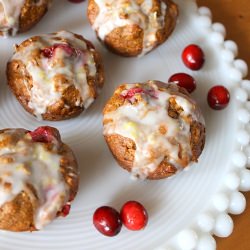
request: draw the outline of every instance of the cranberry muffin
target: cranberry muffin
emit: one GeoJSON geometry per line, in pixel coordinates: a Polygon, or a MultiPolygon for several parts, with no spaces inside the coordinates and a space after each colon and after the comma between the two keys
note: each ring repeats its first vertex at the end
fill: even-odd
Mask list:
{"type": "Polygon", "coordinates": [[[204,120],[200,110],[196,103],[191,98],[185,89],[181,88],[174,84],[167,84],[157,81],[149,81],[145,83],[125,84],[120,86],[115,90],[114,94],[107,103],[103,111],[104,137],[114,157],[120,165],[131,173],[133,177],[144,179],[162,179],[173,175],[197,161],[204,147],[205,139],[205,129],[204,120]]]}
{"type": "Polygon", "coordinates": [[[28,131],[24,129],[8,129],[0,130],[0,221],[0,229],[12,231],[30,231],[39,230],[48,224],[55,218],[60,215],[66,215],[64,211],[69,210],[70,203],[74,198],[77,192],[79,181],[77,163],[73,153],[69,147],[62,142],[58,130],[52,127],[40,127],[33,131],[28,131]]]}
{"type": "Polygon", "coordinates": [[[26,110],[39,119],[50,120],[62,120],[71,118],[76,116],[89,107],[97,97],[104,82],[104,75],[103,68],[100,56],[92,44],[81,36],[65,31],[30,38],[16,46],[14,54],[7,65],[7,75],[8,83],[12,91],[18,100],[26,110]]]}
{"type": "Polygon", "coordinates": [[[96,32],[98,38],[112,51],[120,55],[132,57],[133,56],[143,55],[149,52],[156,47],[164,42],[171,34],[175,27],[178,14],[178,8],[176,4],[170,0],[118,0],[114,1],[106,0],[89,0],[88,9],[88,18],[92,27],[96,32]]]}
{"type": "Polygon", "coordinates": [[[13,36],[17,33],[21,33],[26,31],[32,28],[35,24],[39,22],[41,18],[45,15],[50,5],[52,0],[0,0],[0,36],[2,35],[6,37],[10,35],[13,36]]]}

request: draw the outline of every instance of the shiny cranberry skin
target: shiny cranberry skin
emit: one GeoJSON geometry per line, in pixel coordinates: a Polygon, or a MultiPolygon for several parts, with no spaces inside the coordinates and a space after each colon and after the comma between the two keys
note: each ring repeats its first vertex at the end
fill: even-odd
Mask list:
{"type": "Polygon", "coordinates": [[[148,220],[148,215],[146,210],[142,204],[136,201],[127,201],[123,206],[120,213],[121,215],[121,219],[123,223],[128,229],[136,231],[139,230],[143,229],[147,224],[148,220]]]}
{"type": "Polygon", "coordinates": [[[61,140],[59,132],[57,129],[49,126],[43,126],[39,127],[33,131],[29,132],[30,136],[31,136],[33,141],[36,142],[50,143],[54,141],[54,140],[59,141],[61,140]]]}
{"type": "Polygon", "coordinates": [[[107,206],[102,206],[95,211],[93,217],[93,223],[97,230],[101,233],[106,236],[110,236],[111,237],[116,235],[120,232],[122,225],[121,218],[120,220],[120,215],[114,208],[107,206]]]}
{"type": "Polygon", "coordinates": [[[184,73],[176,73],[169,78],[168,82],[177,84],[180,87],[184,88],[190,93],[192,93],[196,88],[196,82],[194,78],[188,74],[184,73]]]}
{"type": "Polygon", "coordinates": [[[229,91],[225,87],[221,85],[219,85],[212,87],[209,91],[207,96],[207,100],[210,107],[215,110],[221,110],[227,107],[228,104],[230,100],[230,95],[229,91]]]}
{"type": "Polygon", "coordinates": [[[205,61],[205,59],[204,54],[202,50],[198,45],[192,44],[190,45],[189,45],[183,50],[182,55],[182,59],[184,63],[189,69],[193,70],[197,70],[201,69],[205,61]]]}
{"type": "Polygon", "coordinates": [[[76,3],[80,3],[86,0],[68,0],[69,2],[76,3]]]}

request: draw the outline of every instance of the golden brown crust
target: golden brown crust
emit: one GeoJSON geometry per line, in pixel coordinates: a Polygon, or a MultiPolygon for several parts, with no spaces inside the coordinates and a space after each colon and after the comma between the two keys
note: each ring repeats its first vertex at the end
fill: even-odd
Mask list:
{"type": "Polygon", "coordinates": [[[28,31],[30,29],[39,22],[41,18],[45,15],[48,10],[49,5],[51,1],[52,0],[46,0],[40,5],[34,5],[34,0],[26,0],[24,5],[21,11],[20,19],[19,20],[19,31],[20,33],[28,31]]]}
{"type": "MultiPolygon", "coordinates": [[[[128,171],[131,172],[133,164],[136,147],[135,142],[129,138],[127,138],[117,134],[112,134],[110,135],[105,135],[104,137],[110,150],[114,157],[117,161],[119,165],[128,171]]],[[[205,127],[202,123],[192,120],[190,126],[190,143],[192,154],[192,158],[190,159],[194,162],[197,162],[200,155],[201,154],[205,144],[205,127]]],[[[166,157],[158,166],[155,171],[151,172],[147,177],[147,179],[156,180],[165,178],[174,175],[177,171],[176,167],[169,162],[166,157]]],[[[113,95],[108,101],[105,106],[103,110],[103,115],[116,110],[123,105],[127,101],[121,96],[121,92],[125,89],[125,85],[120,85],[115,91],[113,95]]],[[[157,81],[153,81],[158,87],[160,89],[166,89],[172,94],[178,95],[186,98],[192,101],[191,97],[185,89],[180,88],[173,84],[167,84],[157,81]]],[[[169,116],[174,119],[178,119],[179,115],[183,110],[174,100],[170,100],[167,111],[169,116]]],[[[179,158],[180,165],[184,167],[188,165],[190,160],[185,158],[182,154],[182,149],[180,145],[179,148],[180,151],[179,158]]],[[[103,123],[105,124],[111,121],[108,120],[104,120],[103,123]]],[[[138,87],[140,85],[138,82],[138,87]]],[[[189,124],[191,122],[188,120],[189,124]]]]}
{"type": "MultiPolygon", "coordinates": [[[[104,136],[108,146],[110,150],[114,157],[117,161],[120,166],[129,172],[131,172],[133,165],[134,158],[136,147],[135,143],[131,139],[124,137],[120,135],[114,134],[115,135],[110,135],[104,136]]],[[[170,176],[176,173],[177,169],[171,164],[165,160],[163,160],[159,165],[155,171],[150,173],[147,177],[147,179],[156,180],[165,178],[170,176]]]]}
{"type": "MultiPolygon", "coordinates": [[[[43,3],[39,5],[36,5],[33,3],[37,1],[33,0],[25,0],[25,2],[21,10],[20,16],[19,19],[19,28],[18,33],[22,33],[27,31],[29,30],[39,22],[46,13],[48,10],[51,0],[44,0],[44,2],[43,3]]],[[[0,32],[0,36],[3,35],[1,31],[0,32]]],[[[8,33],[12,33],[11,29],[8,33]]]]}
{"type": "Polygon", "coordinates": [[[2,206],[0,208],[0,229],[18,232],[25,231],[32,231],[36,230],[33,223],[33,205],[29,197],[26,192],[21,192],[21,193],[17,195],[15,199],[11,201],[6,203],[2,206]]]}
{"type": "MultiPolygon", "coordinates": [[[[106,45],[106,47],[113,52],[123,56],[130,57],[136,56],[140,55],[143,49],[143,38],[144,34],[142,29],[137,25],[127,25],[122,27],[116,28],[106,36],[104,41],[100,40],[106,45]]],[[[158,30],[156,35],[157,39],[153,47],[155,48],[164,42],[170,35],[173,31],[175,27],[178,15],[178,7],[173,1],[169,0],[162,0],[168,5],[165,17],[165,25],[163,29],[158,30]]],[[[96,0],[89,0],[87,13],[90,24],[93,25],[95,20],[99,13],[99,8],[95,1],[96,0]]],[[[153,0],[153,5],[152,12],[156,12],[160,16],[161,9],[159,0],[153,0]]]]}
{"type": "Polygon", "coordinates": [[[60,161],[61,172],[63,176],[65,181],[69,187],[70,191],[70,195],[69,200],[70,201],[74,200],[78,190],[79,180],[78,165],[76,159],[73,152],[69,147],[69,146],[63,143],[61,146],[59,154],[62,155],[61,162],[60,161]],[[70,166],[70,168],[67,167],[70,166]],[[73,176],[72,174],[73,172],[73,176]]]}
{"type": "MultiPolygon", "coordinates": [[[[31,76],[26,69],[26,67],[21,60],[12,60],[8,62],[6,72],[7,76],[8,84],[13,93],[16,97],[25,110],[34,115],[34,111],[28,105],[30,99],[30,91],[33,85],[33,80],[31,76]]],[[[75,105],[76,101],[82,98],[81,97],[79,90],[75,88],[72,84],[63,91],[62,96],[57,102],[52,105],[48,106],[46,112],[41,116],[45,120],[49,120],[54,121],[63,120],[75,117],[79,115],[84,109],[84,107],[75,105]]],[[[102,62],[101,57],[97,51],[92,51],[94,58],[97,73],[96,73],[95,77],[90,77],[87,70],[87,82],[89,86],[90,90],[90,94],[93,99],[96,99],[99,93],[99,89],[103,87],[104,81],[104,70],[102,62]]],[[[33,43],[37,42],[40,38],[39,36],[35,36],[26,40],[16,47],[16,52],[22,51],[33,43]]],[[[60,75],[56,75],[54,79],[58,83],[58,87],[63,84],[68,84],[68,79],[62,74],[60,75]]],[[[75,37],[82,40],[86,42],[88,50],[93,49],[94,47],[91,42],[85,39],[82,36],[74,34],[75,37]]],[[[33,52],[32,57],[35,62],[38,63],[37,61],[41,56],[41,51],[38,49],[33,52]]]]}
{"type": "Polygon", "coordinates": [[[28,72],[27,71],[25,65],[20,61],[12,61],[7,63],[7,77],[9,86],[19,102],[20,102],[25,109],[30,113],[34,112],[33,111],[28,105],[30,98],[29,94],[28,89],[31,89],[33,85],[32,83],[32,79],[28,72]],[[27,83],[27,87],[23,84],[23,79],[25,79],[27,83]]]}
{"type": "Polygon", "coordinates": [[[197,162],[198,158],[201,154],[205,144],[205,128],[203,124],[199,123],[200,122],[193,121],[191,125],[190,131],[191,135],[191,142],[190,142],[193,155],[192,160],[192,161],[197,162]]]}
{"type": "Polygon", "coordinates": [[[143,30],[137,25],[128,25],[124,27],[120,27],[115,29],[106,36],[105,39],[104,43],[109,50],[122,56],[131,57],[141,54],[143,47],[143,30]]]}
{"type": "Polygon", "coordinates": [[[179,14],[178,7],[173,1],[169,0],[163,0],[167,5],[167,12],[165,18],[165,27],[157,32],[157,39],[158,41],[157,46],[161,44],[170,36],[174,29],[177,21],[178,15],[179,14]]]}
{"type": "MultiPolygon", "coordinates": [[[[32,194],[32,200],[26,191],[23,191],[16,196],[13,200],[4,204],[0,208],[0,229],[19,232],[24,231],[32,231],[36,230],[34,223],[34,212],[39,204],[39,201],[34,188],[32,185],[28,184],[27,187],[32,194]]],[[[69,188],[69,202],[73,200],[77,194],[79,182],[79,178],[78,167],[76,159],[72,151],[65,143],[59,142],[61,145],[58,154],[62,156],[60,163],[60,170],[66,184],[69,188]]],[[[0,147],[5,146],[12,142],[18,140],[13,137],[8,137],[6,140],[2,141],[0,147]]],[[[0,134],[1,134],[10,129],[4,129],[0,130],[0,134]]],[[[51,147],[51,144],[49,142],[47,146],[48,151],[51,147]]]]}

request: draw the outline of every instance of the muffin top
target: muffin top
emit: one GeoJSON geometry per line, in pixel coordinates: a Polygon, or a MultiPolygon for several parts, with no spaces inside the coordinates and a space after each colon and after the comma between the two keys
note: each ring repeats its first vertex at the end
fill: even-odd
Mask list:
{"type": "Polygon", "coordinates": [[[185,167],[191,162],[193,157],[190,132],[192,123],[195,121],[204,125],[204,120],[200,111],[196,104],[188,95],[184,90],[180,90],[175,84],[166,84],[155,81],[148,81],[147,83],[127,84],[121,85],[115,92],[113,97],[104,109],[104,135],[110,135],[117,134],[130,139],[134,141],[136,146],[132,171],[132,175],[143,179],[147,178],[148,174],[154,172],[160,163],[166,158],[168,162],[177,168],[177,171],[185,167]]]}
{"type": "Polygon", "coordinates": [[[30,85],[29,79],[32,79],[31,86],[26,86],[29,96],[28,106],[33,112],[36,117],[42,119],[41,115],[46,113],[47,107],[51,106],[57,103],[63,102],[65,92],[71,87],[76,90],[76,92],[72,101],[75,100],[74,106],[86,108],[93,102],[102,84],[96,79],[97,71],[97,66],[95,60],[95,50],[91,43],[86,40],[82,37],[66,31],[63,31],[55,33],[33,37],[16,46],[16,51],[10,61],[10,62],[17,61],[21,62],[25,69],[25,74],[27,78],[22,80],[23,84],[30,85]]]}
{"type": "Polygon", "coordinates": [[[143,49],[141,55],[145,54],[150,51],[154,47],[157,40],[157,31],[161,29],[165,26],[165,18],[167,6],[164,1],[152,0],[144,0],[140,1],[136,0],[95,0],[95,2],[99,8],[99,12],[93,24],[93,27],[96,31],[99,37],[104,40],[106,36],[116,28],[125,26],[130,25],[136,25],[140,27],[144,32],[143,45],[143,49]]]}
{"type": "MultiPolygon", "coordinates": [[[[30,132],[24,129],[8,129],[0,131],[0,207],[13,200],[22,192],[28,193],[30,201],[33,206],[34,225],[36,229],[41,229],[56,217],[58,211],[67,203],[71,196],[70,183],[69,179],[64,178],[62,166],[65,157],[67,158],[67,162],[71,162],[73,156],[69,152],[65,155],[61,155],[60,151],[63,145],[60,139],[60,136],[57,130],[47,128],[46,135],[46,142],[40,142],[45,139],[37,130],[30,132]],[[50,135],[48,131],[52,132],[50,135]]],[[[68,177],[75,181],[78,179],[75,166],[67,166],[68,177]]]]}
{"type": "MultiPolygon", "coordinates": [[[[18,32],[19,28],[19,21],[22,9],[26,1],[27,0],[0,0],[0,32],[2,32],[4,36],[8,36],[10,31],[12,33],[9,35],[14,35],[18,32]]],[[[36,1],[31,1],[30,5],[31,4],[34,5],[39,6],[45,2],[45,0],[34,0],[36,1]]]]}

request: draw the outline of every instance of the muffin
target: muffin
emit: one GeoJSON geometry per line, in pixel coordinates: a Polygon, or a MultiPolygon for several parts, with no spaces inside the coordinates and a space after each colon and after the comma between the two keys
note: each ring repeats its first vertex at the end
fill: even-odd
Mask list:
{"type": "Polygon", "coordinates": [[[79,179],[78,174],[77,163],[72,151],[67,145],[62,142],[58,130],[52,127],[40,127],[31,132],[24,129],[8,129],[0,130],[0,198],[0,229],[12,231],[32,231],[41,229],[52,221],[56,217],[63,214],[64,209],[69,209],[70,203],[74,198],[77,192],[79,179]]]}
{"type": "Polygon", "coordinates": [[[149,52],[156,47],[161,44],[167,39],[174,29],[175,27],[178,14],[178,8],[176,4],[170,0],[119,0],[115,1],[105,0],[89,0],[88,9],[88,18],[92,27],[96,32],[98,38],[112,51],[120,55],[129,57],[141,55],[141,56],[149,52]]]}
{"type": "Polygon", "coordinates": [[[15,52],[7,65],[7,77],[9,86],[17,99],[27,111],[39,119],[50,120],[54,121],[68,119],[77,116],[84,110],[88,108],[97,97],[104,82],[104,72],[100,56],[92,44],[81,36],[65,31],[30,38],[15,47],[15,52]]]}
{"type": "Polygon", "coordinates": [[[17,33],[21,33],[26,31],[32,28],[35,24],[39,22],[40,20],[45,14],[50,6],[51,0],[0,0],[0,36],[2,35],[6,37],[10,35],[13,36],[17,33]]]}
{"type": "Polygon", "coordinates": [[[149,81],[145,83],[125,84],[120,86],[115,90],[114,94],[106,104],[103,111],[104,136],[109,148],[117,162],[125,169],[131,173],[133,177],[144,179],[162,179],[173,175],[197,161],[204,147],[205,139],[205,129],[204,120],[200,110],[196,103],[191,98],[185,89],[181,88],[174,84],[167,84],[157,81],[149,81]]]}

